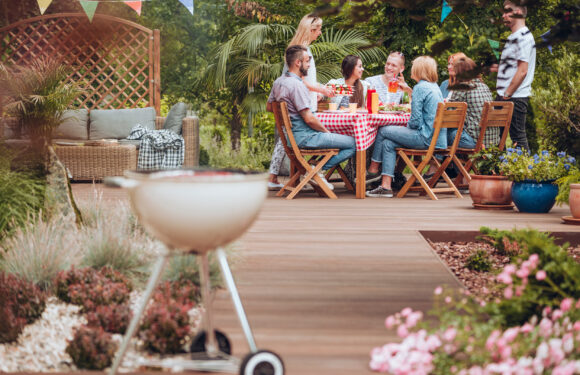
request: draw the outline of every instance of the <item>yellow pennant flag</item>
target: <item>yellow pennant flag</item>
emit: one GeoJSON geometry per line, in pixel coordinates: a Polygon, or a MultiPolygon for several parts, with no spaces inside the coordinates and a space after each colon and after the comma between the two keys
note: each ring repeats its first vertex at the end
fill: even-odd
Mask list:
{"type": "Polygon", "coordinates": [[[138,13],[138,15],[141,15],[142,3],[141,1],[125,1],[125,5],[126,4],[138,13]]]}
{"type": "Polygon", "coordinates": [[[52,0],[37,0],[40,9],[40,13],[43,15],[46,10],[49,6],[51,4],[52,0]]]}

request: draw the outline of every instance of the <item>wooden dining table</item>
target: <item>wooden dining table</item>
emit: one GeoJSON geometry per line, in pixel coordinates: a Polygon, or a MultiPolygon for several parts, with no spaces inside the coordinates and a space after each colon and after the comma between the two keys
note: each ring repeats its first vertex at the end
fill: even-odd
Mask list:
{"type": "Polygon", "coordinates": [[[374,142],[376,138],[378,128],[382,126],[406,126],[410,117],[410,113],[390,112],[381,112],[374,114],[359,110],[358,112],[352,113],[341,111],[325,111],[317,112],[316,115],[321,122],[330,132],[352,136],[356,139],[356,198],[365,199],[366,181],[366,151],[374,142]]]}

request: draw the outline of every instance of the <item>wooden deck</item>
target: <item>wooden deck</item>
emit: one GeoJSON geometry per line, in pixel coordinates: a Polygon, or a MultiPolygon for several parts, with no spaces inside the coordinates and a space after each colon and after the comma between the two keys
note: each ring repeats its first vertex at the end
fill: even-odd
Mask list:
{"type": "MultiPolygon", "coordinates": [[[[242,258],[233,271],[258,347],[275,351],[284,359],[288,375],[341,375],[368,374],[369,351],[397,338],[383,326],[385,317],[407,306],[425,311],[430,308],[434,288],[439,285],[461,286],[432,251],[419,231],[472,231],[484,226],[507,229],[528,227],[556,232],[575,232],[580,238],[580,227],[561,224],[560,216],[569,215],[569,207],[555,207],[549,214],[524,214],[515,212],[472,210],[470,197],[459,199],[449,196],[434,202],[423,197],[356,200],[354,196],[338,191],[339,200],[321,199],[312,194],[299,195],[295,200],[287,201],[270,195],[258,220],[240,241],[242,258]]],[[[219,292],[215,302],[217,326],[229,336],[234,345],[234,354],[242,356],[249,352],[227,292],[219,292]]],[[[106,202],[125,198],[123,191],[107,189],[95,184],[106,202]]],[[[89,184],[74,184],[73,189],[78,200],[92,195],[93,187],[89,184]]]]}

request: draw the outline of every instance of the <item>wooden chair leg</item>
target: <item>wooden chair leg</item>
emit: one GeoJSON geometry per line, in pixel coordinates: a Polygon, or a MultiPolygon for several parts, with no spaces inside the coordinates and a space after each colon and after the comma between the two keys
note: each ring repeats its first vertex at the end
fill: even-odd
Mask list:
{"type": "MultiPolygon", "coordinates": [[[[397,195],[398,199],[404,197],[415,181],[416,179],[420,183],[423,188],[432,200],[439,200],[432,191],[430,187],[423,178],[417,167],[415,167],[414,161],[411,161],[407,155],[401,152],[399,155],[404,161],[407,166],[411,169],[412,175],[397,195]]],[[[423,169],[427,163],[420,163],[419,169],[423,169]]]]}
{"type": "Polygon", "coordinates": [[[300,172],[296,171],[289,180],[280,190],[276,195],[277,196],[283,196],[286,190],[291,192],[295,190],[296,188],[296,183],[300,176],[300,172]]]}

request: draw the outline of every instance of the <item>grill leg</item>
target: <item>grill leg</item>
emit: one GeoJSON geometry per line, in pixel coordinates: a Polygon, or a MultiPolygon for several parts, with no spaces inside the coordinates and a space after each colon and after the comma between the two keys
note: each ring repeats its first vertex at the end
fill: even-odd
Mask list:
{"type": "Polygon", "coordinates": [[[210,358],[214,358],[218,356],[218,348],[214,330],[212,304],[211,297],[210,295],[211,291],[208,256],[206,251],[205,253],[198,254],[198,258],[200,261],[200,278],[202,298],[205,307],[204,322],[206,333],[206,353],[210,358]]]}
{"type": "Polygon", "coordinates": [[[221,270],[228,289],[232,298],[236,312],[245,335],[251,352],[254,353],[258,351],[255,342],[249,323],[247,318],[240,298],[230,269],[227,260],[224,250],[220,247],[216,252],[221,270]]]}
{"type": "Polygon", "coordinates": [[[129,326],[126,332],[121,346],[115,358],[115,360],[109,372],[109,375],[115,375],[122,361],[127,350],[131,339],[134,335],[138,325],[146,307],[164,269],[167,262],[167,254],[163,254],[158,259],[154,266],[153,272],[150,277],[145,291],[141,298],[141,300],[137,310],[131,321],[129,326]]]}

